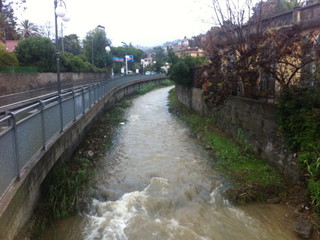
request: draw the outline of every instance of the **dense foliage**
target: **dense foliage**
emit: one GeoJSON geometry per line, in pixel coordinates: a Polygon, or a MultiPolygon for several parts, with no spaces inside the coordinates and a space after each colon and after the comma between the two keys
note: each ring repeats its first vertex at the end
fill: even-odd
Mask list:
{"type": "MultiPolygon", "coordinates": [[[[123,43],[123,46],[115,47],[111,47],[111,55],[114,57],[123,58],[124,60],[126,54],[127,55],[131,55],[134,57],[134,61],[133,63],[129,62],[128,65],[128,69],[139,69],[141,65],[141,59],[145,57],[145,52],[135,47],[130,44],[123,43]]],[[[123,64],[120,62],[115,62],[113,63],[114,73],[116,74],[120,74],[121,72],[121,67],[123,67],[123,64]]]]}
{"type": "Polygon", "coordinates": [[[18,66],[19,64],[18,60],[14,54],[6,51],[4,46],[2,45],[0,45],[0,66],[18,66]]]}
{"type": "Polygon", "coordinates": [[[20,7],[24,2],[25,4],[25,0],[14,0],[16,1],[10,0],[1,0],[0,3],[0,30],[1,28],[0,35],[0,39],[3,40],[13,40],[18,38],[18,34],[16,31],[16,18],[14,15],[14,7],[16,8],[20,7]]]}
{"type": "MultiPolygon", "coordinates": [[[[67,52],[71,53],[74,55],[80,55],[82,51],[82,50],[79,38],[76,34],[69,34],[71,35],[64,36],[63,41],[64,51],[67,52]]],[[[61,46],[62,44],[62,40],[60,37],[59,42],[61,46]]]]}
{"type": "Polygon", "coordinates": [[[268,18],[284,13],[291,11],[295,8],[298,7],[302,6],[302,1],[298,0],[280,0],[276,1],[272,0],[269,0],[265,1],[260,1],[256,4],[252,10],[253,10],[253,14],[252,18],[259,18],[264,19],[268,18]]]}
{"type": "Polygon", "coordinates": [[[64,72],[92,72],[96,70],[96,67],[95,67],[90,63],[86,60],[86,57],[82,55],[78,55],[76,56],[68,52],[62,52],[61,55],[60,60],[61,58],[61,71],[64,72]]]}
{"type": "Polygon", "coordinates": [[[33,38],[28,38],[20,41],[15,50],[15,53],[18,59],[21,66],[32,66],[37,67],[40,72],[50,72],[55,71],[55,47],[51,40],[47,38],[37,37],[31,37],[33,38]]]}
{"type": "Polygon", "coordinates": [[[281,128],[288,145],[292,151],[297,153],[297,160],[305,170],[307,175],[308,189],[315,208],[320,214],[320,120],[320,87],[305,87],[303,88],[286,88],[282,93],[279,102],[279,115],[281,128]]]}
{"type": "Polygon", "coordinates": [[[88,32],[84,40],[83,41],[84,53],[87,58],[91,63],[93,65],[99,68],[102,68],[107,66],[107,62],[110,63],[109,59],[110,57],[107,52],[106,53],[105,47],[110,45],[111,41],[106,37],[106,33],[104,29],[98,28],[96,28],[89,32],[88,32]]]}
{"type": "Polygon", "coordinates": [[[200,57],[196,58],[189,56],[183,56],[179,58],[172,56],[174,58],[169,60],[172,64],[169,70],[168,74],[170,79],[176,83],[185,86],[191,86],[192,82],[191,68],[195,68],[203,65],[207,62],[206,61],[205,59],[200,57]]]}

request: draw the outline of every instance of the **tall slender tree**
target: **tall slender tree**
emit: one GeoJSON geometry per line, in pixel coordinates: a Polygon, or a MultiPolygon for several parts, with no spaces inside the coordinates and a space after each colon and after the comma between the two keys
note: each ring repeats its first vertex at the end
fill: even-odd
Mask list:
{"type": "Polygon", "coordinates": [[[18,8],[22,7],[26,0],[0,0],[0,39],[3,41],[16,39],[18,36],[15,29],[16,29],[16,17],[14,16],[14,12],[13,5],[18,8]]]}
{"type": "Polygon", "coordinates": [[[107,38],[105,30],[101,28],[98,27],[88,32],[84,40],[83,41],[84,51],[87,58],[89,62],[90,62],[97,67],[102,68],[106,66],[107,60],[108,55],[105,49],[106,47],[111,45],[111,41],[107,38]]]}
{"type": "Polygon", "coordinates": [[[30,37],[39,35],[39,33],[38,26],[28,20],[23,20],[25,21],[21,21],[19,27],[18,31],[22,38],[28,38],[30,37]]]}

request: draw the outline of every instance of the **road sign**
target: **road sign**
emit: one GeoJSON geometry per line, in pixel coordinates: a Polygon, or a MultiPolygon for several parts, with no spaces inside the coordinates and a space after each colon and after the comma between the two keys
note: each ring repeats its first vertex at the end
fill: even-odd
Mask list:
{"type": "Polygon", "coordinates": [[[133,55],[127,55],[125,56],[127,60],[127,62],[134,62],[134,58],[133,55]]]}
{"type": "Polygon", "coordinates": [[[121,58],[113,57],[112,60],[118,62],[124,62],[124,58],[121,58]]]}

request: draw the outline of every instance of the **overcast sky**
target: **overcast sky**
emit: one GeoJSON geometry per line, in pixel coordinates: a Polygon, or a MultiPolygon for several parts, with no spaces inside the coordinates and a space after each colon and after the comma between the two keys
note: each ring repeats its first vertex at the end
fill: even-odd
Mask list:
{"type": "MultiPolygon", "coordinates": [[[[212,25],[212,15],[211,0],[64,0],[71,18],[70,22],[64,23],[64,35],[75,33],[82,39],[85,37],[86,33],[99,25],[104,26],[108,37],[112,42],[112,46],[121,46],[121,42],[132,43],[133,45],[152,46],[156,46],[161,45],[165,42],[183,38],[184,36],[191,37],[208,31],[212,25]]],[[[22,14],[18,15],[19,20],[28,20],[39,25],[45,25],[46,22],[50,22],[54,27],[54,0],[27,0],[27,10],[22,14]]]]}

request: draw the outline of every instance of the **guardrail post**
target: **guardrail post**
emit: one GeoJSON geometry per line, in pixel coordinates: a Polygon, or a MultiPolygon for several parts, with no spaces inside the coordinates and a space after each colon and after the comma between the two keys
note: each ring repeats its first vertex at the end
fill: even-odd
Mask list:
{"type": "Polygon", "coordinates": [[[76,101],[75,96],[76,94],[74,90],[72,90],[73,96],[73,106],[74,120],[73,120],[75,123],[76,119],[76,101]]]}
{"type": "Polygon", "coordinates": [[[83,115],[85,112],[85,96],[84,98],[85,92],[83,86],[82,88],[82,92],[81,90],[82,94],[82,101],[83,105],[82,103],[83,107],[83,115]]]}
{"type": "Polygon", "coordinates": [[[18,145],[18,138],[16,124],[16,118],[14,113],[10,112],[9,115],[13,116],[11,118],[10,125],[12,126],[14,133],[14,140],[15,158],[15,163],[17,174],[17,180],[20,181],[20,153],[18,145]]]}
{"type": "Polygon", "coordinates": [[[45,105],[43,101],[42,100],[38,101],[40,102],[40,107],[41,117],[42,127],[41,125],[42,129],[42,137],[43,149],[45,150],[47,149],[46,145],[45,134],[45,127],[44,112],[45,105]]]}
{"type": "Polygon", "coordinates": [[[91,108],[92,104],[92,96],[90,95],[92,95],[91,91],[92,92],[91,90],[92,86],[90,84],[89,89],[89,108],[91,108]]]}
{"type": "Polygon", "coordinates": [[[97,83],[93,85],[93,88],[94,98],[93,104],[94,106],[97,101],[97,83]]]}
{"type": "Polygon", "coordinates": [[[60,109],[60,133],[63,132],[64,127],[63,124],[63,115],[62,102],[62,98],[60,94],[58,96],[59,107],[60,109]]]}

